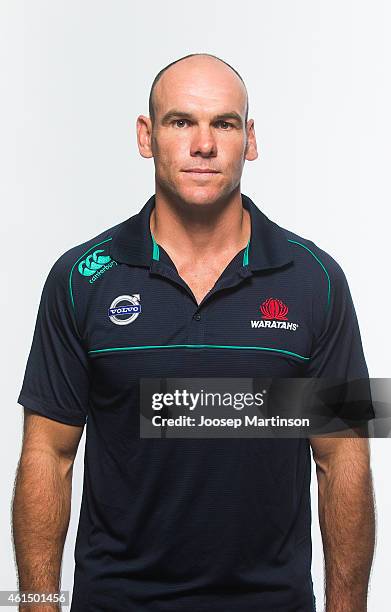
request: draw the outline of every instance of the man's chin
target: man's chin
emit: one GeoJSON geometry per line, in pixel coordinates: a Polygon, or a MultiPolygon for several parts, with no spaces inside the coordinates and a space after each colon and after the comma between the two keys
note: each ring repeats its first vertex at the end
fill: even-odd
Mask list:
{"type": "Polygon", "coordinates": [[[190,205],[199,206],[204,206],[211,205],[216,202],[221,200],[225,195],[222,190],[203,188],[197,187],[199,188],[194,188],[180,190],[177,195],[181,199],[186,203],[190,205]]]}

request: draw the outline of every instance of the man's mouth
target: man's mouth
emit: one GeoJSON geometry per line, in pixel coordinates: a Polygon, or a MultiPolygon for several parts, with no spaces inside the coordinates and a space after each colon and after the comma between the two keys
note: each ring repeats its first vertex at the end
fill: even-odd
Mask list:
{"type": "Polygon", "coordinates": [[[188,173],[205,174],[214,174],[219,173],[219,171],[211,169],[205,168],[189,168],[191,169],[186,169],[182,171],[188,173]]]}

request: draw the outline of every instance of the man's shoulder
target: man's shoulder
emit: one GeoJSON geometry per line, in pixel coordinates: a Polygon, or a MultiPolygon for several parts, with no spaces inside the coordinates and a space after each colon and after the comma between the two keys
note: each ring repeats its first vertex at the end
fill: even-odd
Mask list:
{"type": "Polygon", "coordinates": [[[330,305],[339,303],[336,298],[341,299],[349,295],[350,291],[348,281],[343,268],[330,252],[321,247],[318,243],[311,239],[300,235],[288,229],[279,226],[290,246],[292,257],[297,274],[296,281],[305,295],[312,295],[314,302],[314,309],[323,312],[323,305],[326,305],[326,313],[330,305]]]}
{"type": "Polygon", "coordinates": [[[107,266],[112,261],[109,252],[109,245],[125,221],[120,222],[106,229],[82,242],[72,246],[61,254],[54,262],[48,274],[49,279],[71,283],[72,275],[76,269],[81,275],[89,278],[95,275],[103,266],[107,266]]]}
{"type": "Polygon", "coordinates": [[[320,246],[319,243],[311,239],[300,235],[284,227],[278,226],[283,233],[290,246],[293,260],[300,266],[306,268],[310,271],[319,272],[323,270],[324,274],[329,277],[334,276],[343,276],[344,274],[341,266],[331,253],[320,246]]]}

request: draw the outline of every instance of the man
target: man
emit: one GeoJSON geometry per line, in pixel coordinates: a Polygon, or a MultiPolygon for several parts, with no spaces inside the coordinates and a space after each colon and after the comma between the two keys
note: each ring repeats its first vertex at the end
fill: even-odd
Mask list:
{"type": "Polygon", "coordinates": [[[124,611],[195,612],[309,612],[315,610],[311,573],[310,445],[316,462],[319,485],[319,515],[325,554],[327,612],[364,612],[374,543],[374,520],[368,444],[365,438],[324,437],[277,439],[154,439],[140,437],[139,386],[140,378],[197,377],[339,377],[353,379],[368,376],[355,312],[344,273],[333,258],[313,243],[275,224],[239,189],[244,162],[258,158],[253,119],[248,120],[247,91],[238,72],[217,57],[195,53],[172,63],[157,75],[150,93],[150,116],[137,117],[138,146],[142,157],[155,159],[155,192],[138,214],[65,253],[56,261],[45,283],[19,403],[25,408],[24,442],[19,466],[13,509],[15,547],[21,590],[56,591],[59,587],[62,550],[69,519],[73,462],[84,425],[87,421],[83,496],[75,553],[76,560],[72,612],[124,611]],[[281,326],[271,324],[283,318],[288,324],[281,326]]]}

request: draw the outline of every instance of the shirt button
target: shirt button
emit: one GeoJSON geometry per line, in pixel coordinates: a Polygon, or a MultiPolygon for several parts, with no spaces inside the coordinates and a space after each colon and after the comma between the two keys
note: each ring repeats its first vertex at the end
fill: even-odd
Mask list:
{"type": "Polygon", "coordinates": [[[194,319],[197,321],[200,321],[201,319],[201,315],[198,313],[194,315],[194,319]]]}

